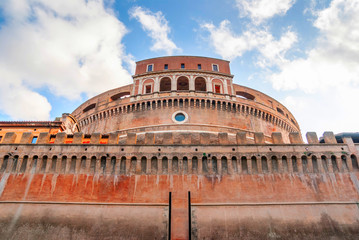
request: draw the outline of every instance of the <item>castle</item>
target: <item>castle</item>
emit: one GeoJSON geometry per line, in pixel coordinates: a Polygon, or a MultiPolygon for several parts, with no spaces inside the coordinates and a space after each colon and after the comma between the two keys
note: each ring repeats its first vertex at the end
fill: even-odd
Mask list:
{"type": "Polygon", "coordinates": [[[350,137],[344,136],[339,144],[332,132],[324,132],[322,144],[314,132],[306,134],[308,144],[303,143],[298,122],[286,107],[274,99],[258,91],[233,83],[228,61],[206,57],[174,56],[149,59],[137,62],[133,84],[110,90],[88,100],[70,114],[65,114],[54,121],[40,122],[0,122],[0,239],[290,239],[359,239],[359,167],[357,158],[359,146],[350,137]]]}

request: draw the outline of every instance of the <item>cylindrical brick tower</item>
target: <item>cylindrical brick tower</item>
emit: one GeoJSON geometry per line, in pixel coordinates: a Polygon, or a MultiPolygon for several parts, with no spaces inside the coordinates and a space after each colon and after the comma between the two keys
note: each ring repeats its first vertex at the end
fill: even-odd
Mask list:
{"type": "Polygon", "coordinates": [[[247,137],[249,142],[253,141],[253,132],[263,132],[267,143],[271,143],[271,132],[283,132],[283,141],[289,143],[288,132],[300,132],[299,126],[294,117],[283,105],[274,99],[258,91],[232,83],[233,76],[230,71],[229,62],[224,60],[204,57],[184,56],[173,56],[149,59],[137,62],[135,75],[133,77],[133,84],[110,90],[88,100],[75,110],[72,114],[78,120],[82,132],[88,134],[99,132],[104,134],[117,131],[123,134],[130,132],[135,132],[139,134],[146,132],[208,132],[213,133],[226,132],[230,138],[234,138],[237,132],[247,132],[247,137]]]}

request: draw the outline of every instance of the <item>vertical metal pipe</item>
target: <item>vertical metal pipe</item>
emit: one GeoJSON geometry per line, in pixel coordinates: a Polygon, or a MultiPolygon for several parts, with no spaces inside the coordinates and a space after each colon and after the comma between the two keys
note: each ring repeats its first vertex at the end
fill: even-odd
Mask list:
{"type": "Polygon", "coordinates": [[[169,221],[168,235],[168,239],[171,240],[171,218],[172,202],[172,194],[173,193],[169,192],[169,219],[168,223],[169,221]]]}
{"type": "Polygon", "coordinates": [[[188,192],[188,216],[189,232],[189,238],[187,239],[191,240],[191,194],[189,190],[188,192]]]}

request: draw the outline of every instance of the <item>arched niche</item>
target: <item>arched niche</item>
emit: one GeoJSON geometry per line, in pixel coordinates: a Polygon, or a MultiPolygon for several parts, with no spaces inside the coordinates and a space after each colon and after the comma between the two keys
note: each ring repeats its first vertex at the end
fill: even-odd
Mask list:
{"type": "Polygon", "coordinates": [[[240,98],[251,100],[254,100],[255,98],[254,96],[246,92],[240,91],[236,91],[236,96],[240,98]]]}
{"type": "Polygon", "coordinates": [[[165,77],[161,79],[160,82],[160,92],[171,91],[171,79],[169,77],[165,77]]]}
{"type": "Polygon", "coordinates": [[[183,91],[187,90],[188,92],[189,88],[189,79],[186,77],[182,76],[178,78],[177,81],[177,90],[181,91],[185,90],[183,91]]]}
{"type": "Polygon", "coordinates": [[[207,91],[206,86],[206,82],[204,78],[202,77],[197,77],[195,80],[195,91],[207,91]]]}

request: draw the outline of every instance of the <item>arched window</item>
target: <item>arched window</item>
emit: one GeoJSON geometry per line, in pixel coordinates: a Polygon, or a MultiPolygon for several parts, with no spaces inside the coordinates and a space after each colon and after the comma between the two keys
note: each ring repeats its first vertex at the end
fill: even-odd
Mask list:
{"type": "Polygon", "coordinates": [[[236,91],[236,97],[242,98],[243,99],[254,100],[255,98],[254,96],[246,92],[240,91],[236,91]]]}
{"type": "Polygon", "coordinates": [[[276,156],[272,156],[271,160],[272,172],[278,172],[279,167],[278,166],[278,160],[276,156]]]}
{"type": "Polygon", "coordinates": [[[111,159],[111,174],[115,174],[116,172],[116,158],[114,155],[111,159]]]}
{"type": "Polygon", "coordinates": [[[351,158],[353,170],[358,171],[359,169],[358,160],[357,162],[357,157],[353,154],[352,153],[351,158]]]}
{"type": "Polygon", "coordinates": [[[20,172],[23,173],[25,173],[27,167],[28,157],[26,154],[23,158],[23,160],[21,164],[20,172]]]}
{"type": "Polygon", "coordinates": [[[263,155],[261,159],[262,171],[263,173],[267,173],[268,171],[268,162],[266,157],[264,156],[263,155]]]}
{"type": "Polygon", "coordinates": [[[151,158],[151,172],[152,174],[156,174],[158,170],[158,161],[157,156],[156,158],[155,156],[151,158]]]}
{"type": "Polygon", "coordinates": [[[67,156],[63,156],[61,160],[61,173],[64,174],[66,173],[67,160],[67,156]]]}
{"type": "Polygon", "coordinates": [[[206,156],[203,156],[202,159],[202,171],[204,174],[208,174],[209,170],[208,169],[208,161],[206,156]]]}
{"type": "Polygon", "coordinates": [[[234,156],[232,158],[232,166],[233,172],[236,172],[234,173],[238,172],[237,158],[234,156]]]}
{"type": "Polygon", "coordinates": [[[188,172],[188,158],[187,157],[183,157],[182,161],[183,167],[182,166],[183,170],[183,173],[187,174],[188,172]]]}
{"type": "Polygon", "coordinates": [[[322,157],[321,155],[322,165],[325,172],[328,172],[328,164],[326,156],[323,155],[322,157]]]}
{"type": "Polygon", "coordinates": [[[306,156],[304,155],[301,157],[303,170],[304,173],[308,173],[308,161],[306,156]]]}
{"type": "Polygon", "coordinates": [[[131,158],[130,165],[130,169],[131,173],[135,173],[136,171],[137,158],[134,156],[131,158]]]}
{"type": "Polygon", "coordinates": [[[187,77],[182,76],[178,78],[177,81],[177,90],[181,91],[182,90],[189,90],[189,81],[187,77]]]}
{"type": "Polygon", "coordinates": [[[218,172],[217,159],[214,155],[212,158],[212,166],[213,172],[214,174],[218,174],[218,172]]]}
{"type": "Polygon", "coordinates": [[[339,168],[337,162],[336,157],[337,156],[333,155],[332,154],[331,159],[333,170],[333,172],[339,172],[339,168]]]}
{"type": "Polygon", "coordinates": [[[0,169],[1,172],[5,172],[5,171],[7,167],[9,156],[7,155],[5,155],[1,166],[1,171],[0,169]]]}
{"type": "Polygon", "coordinates": [[[141,160],[141,174],[146,174],[147,168],[147,158],[146,157],[142,157],[141,160]]]}
{"type": "Polygon", "coordinates": [[[92,104],[90,104],[90,105],[83,109],[83,113],[84,113],[96,107],[96,104],[94,103],[92,104]]]}
{"type": "Polygon", "coordinates": [[[296,156],[292,156],[292,166],[293,172],[298,172],[298,167],[297,160],[296,156]]]}
{"type": "Polygon", "coordinates": [[[43,156],[41,163],[41,172],[44,173],[46,172],[47,162],[48,157],[46,156],[47,155],[43,156]]]}
{"type": "Polygon", "coordinates": [[[167,157],[163,157],[162,160],[162,172],[163,174],[167,174],[168,172],[168,159],[167,157]]]}
{"type": "Polygon", "coordinates": [[[313,171],[314,173],[318,173],[319,172],[319,168],[318,164],[317,157],[313,155],[312,157],[312,161],[313,171]]]}
{"type": "Polygon", "coordinates": [[[244,155],[241,159],[241,165],[242,173],[248,174],[248,168],[247,159],[244,155]]]}
{"type": "Polygon", "coordinates": [[[71,160],[70,169],[70,173],[75,173],[76,171],[76,160],[77,160],[76,156],[73,156],[71,160]]]}
{"type": "Polygon", "coordinates": [[[110,97],[111,101],[114,101],[118,99],[122,99],[128,97],[130,97],[130,92],[121,92],[119,93],[118,93],[112,96],[111,95],[111,99],[110,97]]]}
{"type": "Polygon", "coordinates": [[[344,155],[341,156],[342,163],[342,167],[343,171],[348,171],[349,170],[347,162],[347,157],[344,155]]]}
{"type": "Polygon", "coordinates": [[[258,173],[258,169],[257,160],[255,156],[252,156],[251,159],[251,169],[252,173],[258,173]]]}
{"type": "Polygon", "coordinates": [[[15,172],[16,172],[17,168],[18,161],[19,157],[20,156],[16,155],[13,157],[12,170],[10,171],[15,172]]]}
{"type": "Polygon", "coordinates": [[[206,91],[206,82],[204,78],[202,77],[197,77],[195,80],[195,91],[206,91]]]}
{"type": "Polygon", "coordinates": [[[197,173],[198,171],[198,159],[195,155],[192,159],[192,173],[197,173]]]}
{"type": "Polygon", "coordinates": [[[96,168],[96,158],[94,155],[91,159],[90,166],[90,172],[93,174],[95,174],[96,168]]]}
{"type": "Polygon", "coordinates": [[[120,174],[124,174],[122,175],[126,174],[126,158],[124,155],[121,159],[120,166],[120,174]]]}
{"type": "Polygon", "coordinates": [[[177,158],[176,156],[172,158],[172,173],[178,173],[179,169],[178,156],[177,158]]]}
{"type": "Polygon", "coordinates": [[[221,159],[221,166],[222,174],[228,174],[228,168],[227,159],[224,155],[221,159]]]}
{"type": "Polygon", "coordinates": [[[53,156],[52,159],[51,168],[51,172],[55,173],[56,172],[57,162],[57,156],[53,156]]]}
{"type": "Polygon", "coordinates": [[[107,160],[105,156],[103,156],[102,158],[101,156],[100,167],[101,169],[103,174],[105,174],[106,168],[106,160],[107,160]]]}
{"type": "Polygon", "coordinates": [[[171,91],[171,79],[169,77],[165,77],[161,79],[160,82],[160,92],[169,91],[171,91]]]}
{"type": "Polygon", "coordinates": [[[283,172],[288,172],[288,164],[287,157],[286,156],[282,156],[282,164],[283,172]]]}
{"type": "Polygon", "coordinates": [[[80,166],[81,172],[84,173],[86,169],[86,156],[83,156],[81,159],[80,166]]]}

